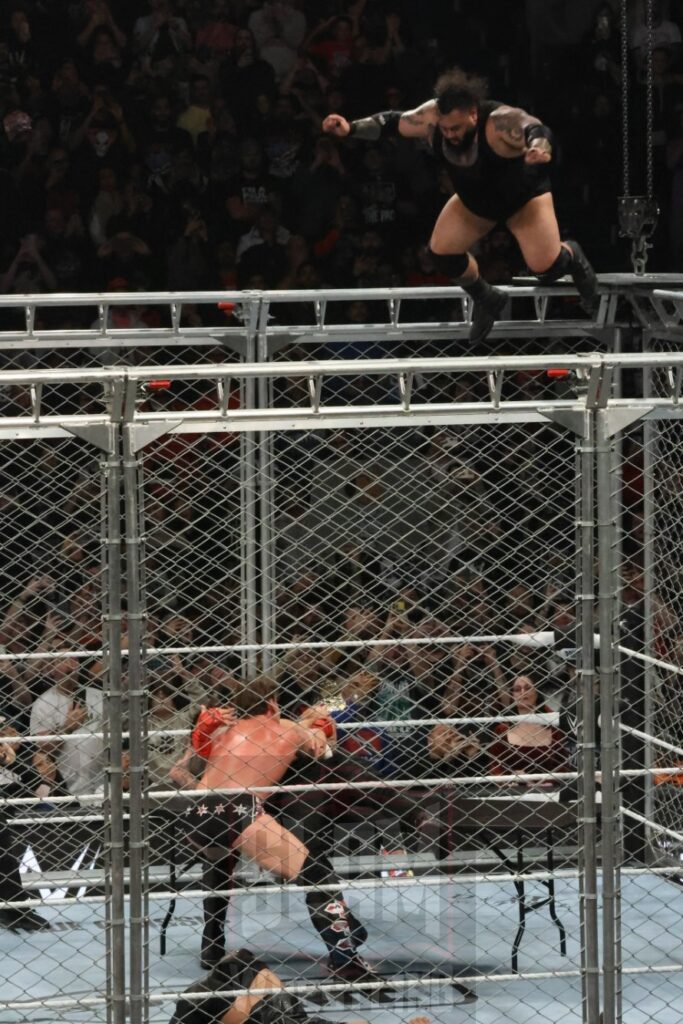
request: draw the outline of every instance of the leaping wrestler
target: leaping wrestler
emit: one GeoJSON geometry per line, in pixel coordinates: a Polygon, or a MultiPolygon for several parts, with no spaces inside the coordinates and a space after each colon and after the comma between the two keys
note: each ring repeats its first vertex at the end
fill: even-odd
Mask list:
{"type": "Polygon", "coordinates": [[[444,166],[456,191],[444,206],[434,226],[429,245],[434,265],[454,280],[473,300],[470,340],[474,347],[485,340],[506,303],[506,294],[483,279],[470,248],[500,223],[505,224],[517,240],[528,267],[542,285],[551,283],[568,274],[572,277],[585,310],[594,316],[597,306],[597,277],[579,244],[573,240],[561,241],[547,167],[553,158],[554,144],[551,129],[523,109],[486,99],[486,80],[454,68],[438,77],[432,98],[415,109],[404,112],[389,110],[350,122],[335,112],[322,121],[323,131],[335,136],[374,142],[397,135],[427,142],[438,162],[444,166]]]}

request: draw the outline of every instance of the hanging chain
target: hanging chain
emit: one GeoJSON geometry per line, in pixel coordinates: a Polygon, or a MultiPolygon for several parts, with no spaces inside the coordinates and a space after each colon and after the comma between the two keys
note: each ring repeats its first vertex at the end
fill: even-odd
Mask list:
{"type": "Polygon", "coordinates": [[[647,34],[646,57],[646,195],[648,200],[652,200],[654,193],[653,144],[654,130],[654,84],[653,51],[654,38],[653,33],[653,0],[646,0],[646,24],[647,34]]]}
{"type": "Polygon", "coordinates": [[[622,165],[623,183],[622,196],[630,196],[629,149],[629,105],[628,60],[628,0],[621,0],[621,19],[620,23],[621,35],[621,97],[622,119],[622,165]]]}
{"type": "Polygon", "coordinates": [[[645,18],[646,38],[644,67],[645,78],[646,132],[646,196],[630,196],[629,123],[629,99],[628,0],[621,0],[621,39],[622,160],[623,164],[623,194],[619,202],[620,235],[631,239],[632,246],[631,255],[633,270],[640,277],[646,270],[648,251],[652,246],[649,240],[657,225],[659,211],[654,196],[654,70],[653,55],[654,33],[654,0],[645,0],[645,18]]]}

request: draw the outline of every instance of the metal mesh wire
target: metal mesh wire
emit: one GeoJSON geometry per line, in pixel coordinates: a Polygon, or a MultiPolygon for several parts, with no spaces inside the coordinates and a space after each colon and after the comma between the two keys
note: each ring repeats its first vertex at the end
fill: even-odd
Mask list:
{"type": "MultiPolygon", "coordinates": [[[[619,533],[617,552],[617,582],[620,666],[615,707],[622,774],[620,782],[621,826],[615,849],[617,861],[616,890],[617,932],[616,961],[623,966],[624,981],[616,986],[616,1007],[638,1001],[647,1017],[668,1014],[674,1001],[666,980],[666,971],[676,971],[681,956],[673,923],[664,907],[646,921],[646,908],[652,907],[653,877],[643,865],[649,865],[659,875],[662,898],[673,907],[678,901],[678,875],[683,847],[683,817],[678,768],[683,751],[679,717],[681,671],[677,651],[680,633],[680,482],[677,475],[680,423],[664,410],[655,410],[651,417],[637,420],[615,442],[613,484],[619,533]],[[644,971],[656,962],[663,975],[644,977],[642,984],[628,973],[644,971]]],[[[644,393],[660,399],[671,395],[672,374],[665,370],[645,371],[644,393]]]]}
{"type": "MultiPolygon", "coordinates": [[[[338,747],[330,762],[296,761],[283,779],[285,790],[265,808],[336,869],[330,901],[343,897],[368,930],[367,954],[379,977],[414,985],[428,973],[471,975],[511,970],[519,870],[532,871],[525,898],[545,915],[543,966],[557,976],[562,997],[576,1005],[578,993],[561,975],[580,960],[580,943],[565,932],[568,906],[577,900],[577,819],[565,802],[575,798],[575,783],[551,775],[575,771],[575,736],[564,720],[573,707],[576,479],[573,435],[544,421],[505,426],[475,424],[423,429],[322,430],[259,435],[256,443],[232,438],[217,446],[210,436],[161,438],[141,452],[148,621],[147,685],[148,775],[152,866],[174,855],[185,869],[201,856],[190,844],[227,811],[230,798],[201,797],[197,814],[182,801],[153,796],[187,746],[187,731],[201,703],[229,704],[241,674],[268,671],[277,682],[281,713],[293,721],[309,706],[322,705],[337,721],[338,747]],[[507,937],[492,951],[478,931],[477,913],[505,915],[507,937]],[[557,630],[562,643],[541,647],[529,634],[557,630]],[[177,547],[171,559],[155,538],[167,530],[177,547]],[[566,873],[561,896],[547,890],[556,870],[566,873]],[[534,796],[551,805],[550,817],[537,815],[534,796]],[[484,911],[461,914],[473,899],[484,911]]],[[[307,975],[329,984],[326,963],[332,947],[320,921],[307,921],[305,879],[281,893],[255,866],[221,864],[203,870],[203,944],[212,953],[254,931],[254,906],[274,921],[267,941],[288,976],[303,982],[302,947],[318,966],[307,975]],[[236,886],[226,927],[227,896],[236,886]]],[[[362,379],[342,382],[366,401],[381,401],[362,379]]],[[[515,970],[535,965],[521,945],[513,960],[515,970]]],[[[198,781],[206,763],[192,766],[198,781]]],[[[196,866],[188,884],[197,892],[196,866]]]]}
{"type": "MultiPolygon", "coordinates": [[[[106,726],[107,715],[102,652],[103,593],[107,580],[102,554],[104,492],[98,451],[77,438],[4,439],[0,443],[3,464],[2,477],[3,528],[0,543],[2,609],[0,674],[4,739],[14,733],[22,741],[3,746],[4,764],[0,769],[0,915],[7,932],[3,931],[3,1002],[24,1001],[41,992],[72,999],[83,986],[78,970],[64,970],[65,959],[90,961],[90,936],[108,935],[102,868],[108,856],[104,826],[105,770],[111,758],[106,726]],[[78,900],[86,895],[91,902],[85,930],[80,927],[78,900]],[[86,880],[99,877],[99,886],[86,880]]],[[[91,963],[91,990],[104,999],[107,981],[104,961],[91,963]]],[[[19,390],[10,398],[21,406],[19,390]]]]}
{"type": "MultiPolygon", "coordinates": [[[[632,817],[629,827],[645,838],[656,863],[679,865],[683,847],[683,803],[679,777],[674,769],[683,763],[683,735],[680,728],[680,694],[683,665],[681,661],[681,589],[683,566],[679,557],[681,536],[681,482],[678,464],[681,436],[679,420],[658,417],[631,429],[624,440],[624,531],[622,580],[627,630],[622,638],[625,678],[630,689],[625,701],[625,725],[643,734],[623,732],[628,755],[634,760],[642,757],[655,772],[632,809],[648,819],[648,826],[632,817]]],[[[649,394],[660,398],[670,392],[670,374],[653,369],[646,384],[649,394]]],[[[655,350],[666,348],[666,344],[655,343],[655,350]]]]}

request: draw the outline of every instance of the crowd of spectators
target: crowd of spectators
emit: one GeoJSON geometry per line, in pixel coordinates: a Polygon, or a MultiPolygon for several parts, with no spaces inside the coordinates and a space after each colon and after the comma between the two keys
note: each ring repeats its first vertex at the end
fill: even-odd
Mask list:
{"type": "MultiPolygon", "coordinates": [[[[100,0],[14,0],[2,4],[0,43],[0,214],[4,226],[0,255],[3,292],[400,285],[440,283],[423,249],[435,216],[450,193],[448,182],[436,175],[427,152],[408,140],[393,139],[374,145],[338,142],[320,134],[321,119],[333,109],[353,117],[388,108],[405,109],[427,99],[438,71],[455,63],[489,76],[491,95],[526,107],[550,124],[558,136],[554,172],[561,229],[581,238],[599,269],[623,269],[628,253],[616,240],[616,197],[620,191],[619,40],[615,5],[605,2],[580,3],[563,26],[541,4],[462,0],[424,5],[395,0],[147,0],[146,4],[100,0]]],[[[654,258],[671,269],[681,269],[683,208],[680,184],[683,97],[678,0],[665,9],[655,0],[655,184],[664,215],[654,258]]],[[[631,4],[631,130],[634,182],[642,171],[643,63],[642,5],[631,4]]],[[[519,257],[505,232],[495,233],[480,252],[484,273],[498,280],[519,269],[519,257]]]]}
{"type": "MultiPolygon", "coordinates": [[[[336,711],[346,749],[386,775],[431,775],[435,769],[486,775],[511,759],[493,723],[454,724],[448,720],[501,715],[520,699],[515,690],[525,678],[537,704],[558,708],[575,687],[572,672],[575,614],[573,441],[549,424],[507,428],[503,445],[480,425],[408,437],[384,431],[328,432],[321,450],[304,450],[294,434],[273,462],[275,493],[272,637],[291,648],[269,653],[268,663],[253,655],[210,652],[207,647],[248,642],[244,613],[261,618],[260,582],[249,598],[245,587],[237,445],[220,446],[206,457],[204,436],[168,461],[152,449],[147,457],[146,516],[150,762],[150,781],[160,784],[184,743],[181,735],[201,704],[225,704],[246,663],[277,672],[283,713],[296,715],[301,707],[321,702],[336,711]],[[556,645],[536,646],[532,634],[553,631],[556,645]],[[390,723],[358,730],[360,722],[390,723]]],[[[18,465],[2,486],[7,532],[2,573],[0,692],[3,713],[22,734],[99,731],[101,700],[102,575],[99,532],[100,494],[94,463],[78,461],[76,441],[36,476],[36,464],[18,465]]],[[[623,605],[642,610],[642,448],[634,437],[625,446],[623,605]]],[[[89,739],[72,739],[41,769],[45,778],[66,758],[57,774],[73,796],[101,788],[103,760],[94,755],[89,739]]],[[[680,656],[680,625],[665,592],[653,595],[655,642],[665,660],[680,656]]],[[[556,750],[557,733],[547,726],[548,764],[567,763],[568,749],[556,750]]]]}

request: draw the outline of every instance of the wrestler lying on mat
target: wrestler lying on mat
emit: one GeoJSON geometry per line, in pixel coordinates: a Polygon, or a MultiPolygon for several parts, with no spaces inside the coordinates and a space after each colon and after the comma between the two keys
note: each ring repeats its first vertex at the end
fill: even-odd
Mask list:
{"type": "MultiPolygon", "coordinates": [[[[170,1024],[331,1024],[326,1018],[310,1016],[297,996],[284,991],[280,978],[248,949],[241,949],[224,958],[203,981],[195,983],[186,991],[198,993],[228,991],[239,989],[252,990],[276,988],[282,990],[277,993],[233,996],[213,995],[197,1002],[180,995],[170,1024]]],[[[429,1018],[416,1016],[408,1024],[429,1024],[429,1018]]],[[[350,1024],[368,1024],[364,1021],[355,1021],[350,1024]]]]}

